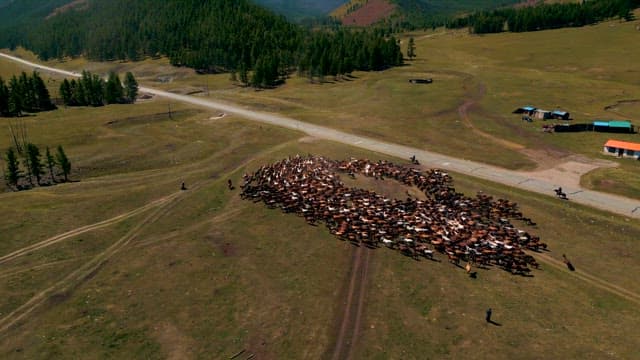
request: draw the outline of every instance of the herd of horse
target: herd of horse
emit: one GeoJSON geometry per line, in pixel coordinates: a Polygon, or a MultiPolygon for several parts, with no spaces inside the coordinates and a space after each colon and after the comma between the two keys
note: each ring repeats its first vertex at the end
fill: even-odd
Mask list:
{"type": "Polygon", "coordinates": [[[533,267],[538,269],[538,263],[525,250],[542,251],[548,247],[539,238],[515,227],[511,221],[516,220],[531,226],[536,224],[520,212],[516,203],[502,199],[495,200],[490,196],[480,192],[474,197],[468,197],[456,191],[452,184],[452,179],[446,172],[436,169],[422,170],[385,161],[374,162],[364,159],[338,161],[310,155],[290,157],[268,166],[263,166],[253,173],[244,175],[241,198],[265,203],[269,208],[279,208],[284,212],[297,214],[313,225],[324,223],[331,233],[343,240],[370,247],[387,246],[415,259],[422,257],[433,259],[435,254],[445,255],[450,262],[460,266],[461,261],[467,262],[466,268],[469,273],[472,265],[479,267],[497,266],[513,274],[528,275],[533,267]],[[410,196],[404,200],[391,199],[369,190],[358,188],[349,188],[340,180],[340,174],[346,174],[354,179],[358,174],[380,180],[393,179],[409,187],[416,187],[425,194],[424,200],[410,196]]]}

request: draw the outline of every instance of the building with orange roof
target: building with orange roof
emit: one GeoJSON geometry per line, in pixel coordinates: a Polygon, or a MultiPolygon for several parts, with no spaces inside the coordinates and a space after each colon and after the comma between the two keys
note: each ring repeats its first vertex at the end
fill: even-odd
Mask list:
{"type": "Polygon", "coordinates": [[[604,153],[608,155],[616,156],[621,157],[631,157],[640,160],[640,143],[635,143],[623,141],[613,140],[608,140],[604,145],[604,153]]]}

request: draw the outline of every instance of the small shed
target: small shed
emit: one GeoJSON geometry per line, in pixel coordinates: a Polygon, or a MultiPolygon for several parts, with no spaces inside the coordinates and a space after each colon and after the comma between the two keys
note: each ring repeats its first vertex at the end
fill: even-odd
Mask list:
{"type": "Polygon", "coordinates": [[[616,132],[624,132],[631,133],[634,131],[634,127],[630,121],[622,120],[624,121],[618,120],[609,120],[611,121],[603,120],[595,120],[593,123],[593,131],[616,132]]]}
{"type": "Polygon", "coordinates": [[[549,111],[541,109],[536,109],[533,114],[535,118],[542,119],[544,120],[552,118],[552,114],[551,111],[549,111]]]}
{"type": "Polygon", "coordinates": [[[554,110],[551,114],[551,115],[554,119],[565,120],[570,120],[570,113],[565,111],[558,110],[554,110]]]}
{"type": "Polygon", "coordinates": [[[413,84],[430,84],[434,81],[430,78],[426,78],[428,79],[410,79],[409,82],[413,84]]]}
{"type": "Polygon", "coordinates": [[[520,107],[513,111],[514,114],[525,114],[532,115],[536,109],[535,107],[527,105],[527,106],[520,107]]]}
{"type": "Polygon", "coordinates": [[[640,160],[640,143],[636,143],[614,140],[608,140],[604,145],[604,153],[608,155],[616,156],[621,157],[629,157],[634,158],[640,160]]]}
{"type": "Polygon", "coordinates": [[[633,132],[633,126],[630,121],[610,121],[609,123],[609,127],[614,130],[617,130],[627,132],[633,132]]]}

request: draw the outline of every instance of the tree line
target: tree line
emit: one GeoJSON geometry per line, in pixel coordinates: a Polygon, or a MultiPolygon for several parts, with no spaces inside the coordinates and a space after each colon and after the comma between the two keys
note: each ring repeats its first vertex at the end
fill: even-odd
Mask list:
{"type": "Polygon", "coordinates": [[[288,75],[297,70],[313,77],[346,74],[355,70],[380,70],[403,63],[397,40],[377,31],[338,29],[311,29],[290,23],[284,18],[246,0],[168,0],[164,1],[146,0],[111,0],[107,1],[90,1],[87,8],[68,11],[37,23],[31,23],[22,36],[0,45],[13,46],[22,45],[38,54],[41,59],[73,57],[84,55],[93,60],[103,61],[118,60],[138,60],[148,57],[167,56],[173,65],[186,66],[208,73],[227,72],[248,86],[265,87],[277,85],[285,81],[288,75]]]}
{"type": "Polygon", "coordinates": [[[51,185],[62,181],[67,182],[71,173],[71,163],[61,145],[57,146],[55,155],[51,152],[49,147],[46,147],[44,159],[39,147],[28,140],[26,128],[23,122],[16,125],[10,123],[9,128],[11,133],[13,145],[5,153],[3,158],[6,164],[4,168],[4,178],[7,186],[13,190],[18,191],[32,188],[36,186],[51,185]]]}
{"type": "Polygon", "coordinates": [[[52,110],[57,107],[52,103],[49,92],[44,81],[35,70],[30,76],[23,71],[19,76],[13,75],[7,84],[0,76],[0,116],[9,117],[14,117],[21,116],[25,113],[33,113],[52,110]]]}
{"type": "Polygon", "coordinates": [[[118,75],[114,72],[110,72],[106,81],[99,76],[88,71],[83,71],[80,80],[73,79],[70,81],[65,78],[60,86],[60,95],[65,106],[102,106],[106,104],[113,104],[134,103],[138,93],[138,83],[131,71],[126,73],[123,85],[118,75]]]}
{"type": "Polygon", "coordinates": [[[633,10],[640,7],[640,0],[594,0],[577,3],[565,3],[543,4],[529,7],[497,9],[499,10],[477,12],[468,16],[456,19],[448,24],[448,28],[458,28],[469,27],[471,31],[478,34],[487,33],[494,33],[506,31],[517,32],[524,32],[567,27],[579,27],[596,23],[611,18],[620,18],[628,21],[633,19],[633,10]]]}

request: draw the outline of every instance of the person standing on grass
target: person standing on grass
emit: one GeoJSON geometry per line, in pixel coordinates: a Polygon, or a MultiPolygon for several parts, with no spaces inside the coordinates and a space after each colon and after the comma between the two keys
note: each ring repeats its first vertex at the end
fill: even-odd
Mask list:
{"type": "Polygon", "coordinates": [[[490,323],[491,321],[492,309],[490,308],[486,310],[486,322],[490,323]]]}

